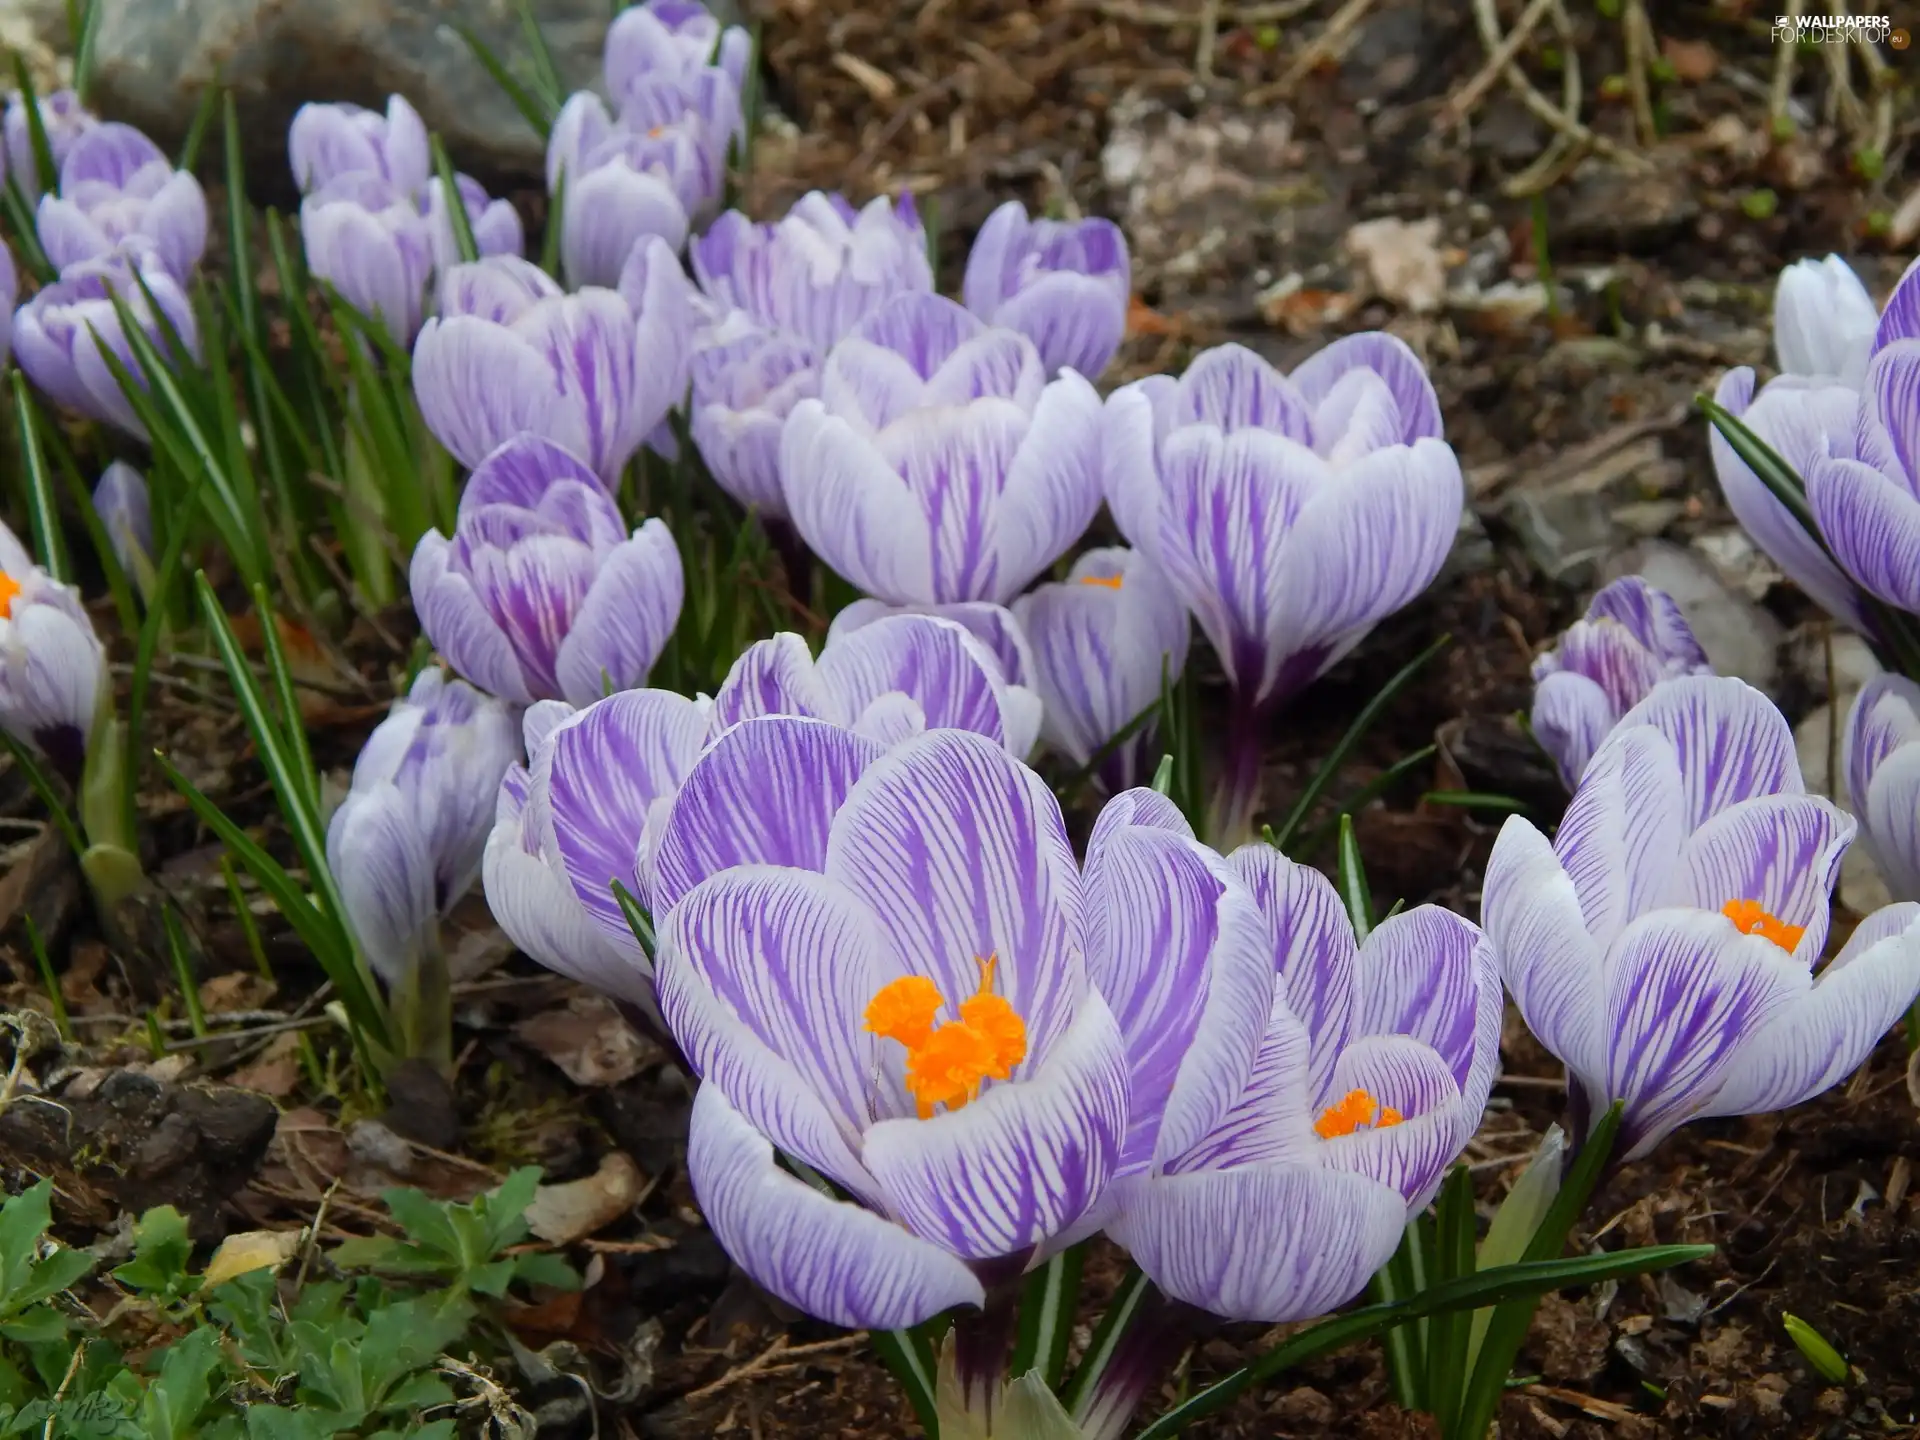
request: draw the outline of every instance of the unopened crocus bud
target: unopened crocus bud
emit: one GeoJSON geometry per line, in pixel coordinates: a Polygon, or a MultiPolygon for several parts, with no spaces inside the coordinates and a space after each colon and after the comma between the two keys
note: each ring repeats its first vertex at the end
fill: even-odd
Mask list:
{"type": "Polygon", "coordinates": [[[1050,374],[1069,367],[1092,380],[1104,371],[1124,337],[1131,290],[1130,258],[1123,233],[1111,221],[1096,218],[1073,222],[1030,220],[1022,204],[1011,200],[994,211],[980,231],[969,256],[962,294],[969,309],[988,323],[1021,331],[1033,340],[1050,374]]]}
{"type": "Polygon", "coordinates": [[[519,756],[518,726],[508,706],[437,670],[427,670],[369,738],[356,763],[349,792],[329,823],[326,854],[354,933],[373,972],[389,987],[404,986],[423,957],[438,950],[438,923],[478,880],[501,777],[519,756]]]}
{"type": "Polygon", "coordinates": [[[1779,367],[1783,374],[1825,378],[1858,390],[1862,385],[1880,314],[1856,273],[1836,254],[1822,260],[1804,259],[1785,267],[1778,278],[1773,311],[1774,341],[1779,367]]]}
{"type": "Polygon", "coordinates": [[[1711,667],[1676,602],[1635,575],[1611,582],[1595,596],[1584,617],[1566,630],[1555,648],[1535,660],[1532,673],[1536,688],[1530,723],[1534,735],[1553,760],[1569,790],[1578,784],[1591,756],[1614,726],[1661,681],[1683,675],[1712,674],[1711,667]]]}
{"type": "Polygon", "coordinates": [[[116,296],[165,357],[171,342],[148,300],[149,294],[194,361],[199,359],[199,341],[191,301],[156,256],[116,256],[71,266],[57,282],[43,287],[15,314],[13,339],[16,361],[34,384],[57,403],[144,440],[148,434],[102,353],[102,344],[136,380],[145,379],[112,301],[116,296]]]}
{"type": "MultiPolygon", "coordinates": [[[[1044,585],[1017,600],[1013,608],[1031,648],[1043,710],[1042,734],[1050,747],[1081,767],[1161,698],[1164,684],[1179,680],[1187,657],[1191,626],[1190,615],[1165,580],[1137,552],[1116,548],[1090,551],[1077,559],[1065,583],[1044,585]]],[[[1113,750],[1099,769],[1100,778],[1111,794],[1141,783],[1140,773],[1155,727],[1150,719],[1113,750]]]]}
{"type": "Polygon", "coordinates": [[[7,526],[0,522],[0,726],[17,741],[46,756],[71,782],[79,782],[99,699],[106,685],[105,652],[76,591],[42,570],[7,526]]]}
{"type": "Polygon", "coordinates": [[[615,504],[589,466],[552,441],[524,434],[506,443],[476,467],[462,495],[455,535],[450,539],[435,531],[421,537],[410,568],[413,598],[423,628],[449,663],[475,684],[514,704],[557,698],[579,706],[643,682],[678,620],[684,593],[682,562],[674,538],[657,518],[629,533],[615,504]]]}
{"type": "Polygon", "coordinates": [[[300,226],[309,269],[316,278],[330,282],[343,300],[369,319],[379,319],[398,344],[410,344],[421,325],[425,288],[434,262],[429,222],[416,201],[371,172],[358,171],[341,174],[307,196],[301,205],[300,226]]]}
{"type": "Polygon", "coordinates": [[[761,329],[737,310],[726,325],[708,333],[707,343],[695,353],[691,361],[692,399],[691,436],[715,481],[731,496],[768,518],[783,519],[788,514],[781,486],[779,451],[784,422],[796,404],[819,394],[818,353],[800,336],[761,329]]]}
{"type": "MultiPolygon", "coordinates": [[[[497,255],[521,256],[524,249],[524,231],[520,217],[509,200],[490,198],[479,182],[460,174],[455,183],[461,194],[478,257],[497,255]]],[[[425,210],[435,271],[443,271],[463,261],[445,201],[443,183],[436,177],[427,185],[425,210]]]]}
{"type": "Polygon", "coordinates": [[[93,504],[121,567],[130,576],[151,570],[153,544],[150,499],[147,483],[139,471],[124,462],[115,461],[104,471],[93,493],[93,504]]]}
{"type": "Polygon", "coordinates": [[[737,90],[742,90],[753,44],[747,30],[737,25],[722,28],[717,18],[697,0],[648,0],[620,11],[606,34],[603,70],[608,91],[618,105],[638,82],[651,75],[684,75],[713,64],[726,74],[737,90]]]}
{"type": "Polygon", "coordinates": [[[349,103],[308,103],[296,112],[288,134],[289,154],[295,181],[303,193],[310,193],[346,173],[369,172],[391,183],[400,193],[412,195],[427,183],[432,171],[429,137],[422,118],[402,96],[391,96],[384,114],[349,103]]]}
{"type": "Polygon", "coordinates": [[[129,125],[105,122],[78,136],[61,166],[60,194],[41,197],[36,218],[37,235],[49,260],[61,271],[81,262],[107,257],[130,242],[150,247],[174,278],[185,284],[205,249],[208,220],[206,196],[191,172],[175,169],[170,159],[144,133],[129,125]]]}
{"type": "MultiPolygon", "coordinates": [[[[100,124],[99,118],[82,105],[76,92],[67,88],[39,97],[38,106],[56,181],[71,149],[83,135],[100,124]]],[[[9,100],[4,121],[7,172],[31,203],[40,199],[42,189],[24,97],[17,93],[9,100]]]]}
{"type": "Polygon", "coordinates": [[[662,241],[646,292],[629,296],[593,287],[568,296],[544,290],[534,267],[513,257],[499,256],[451,269],[440,283],[440,313],[423,325],[414,350],[413,383],[426,426],[461,463],[473,468],[504,442],[524,432],[549,438],[587,462],[602,479],[612,484],[645,438],[685,394],[690,322],[686,283],[662,241]]]}

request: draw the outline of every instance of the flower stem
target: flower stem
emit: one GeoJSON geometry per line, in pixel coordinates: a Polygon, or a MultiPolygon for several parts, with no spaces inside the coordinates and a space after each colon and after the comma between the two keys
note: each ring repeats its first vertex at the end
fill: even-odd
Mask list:
{"type": "Polygon", "coordinates": [[[1269,707],[1243,697],[1236,690],[1230,706],[1222,750],[1223,761],[1208,812],[1207,837],[1210,844],[1224,853],[1252,839],[1252,823],[1259,805],[1264,734],[1269,707]]]}
{"type": "Polygon", "coordinates": [[[1156,1387],[1190,1342],[1211,1322],[1199,1310],[1164,1296],[1157,1288],[1149,1287],[1108,1361],[1073,1414],[1088,1440],[1120,1440],[1141,1402],[1156,1387]]]}

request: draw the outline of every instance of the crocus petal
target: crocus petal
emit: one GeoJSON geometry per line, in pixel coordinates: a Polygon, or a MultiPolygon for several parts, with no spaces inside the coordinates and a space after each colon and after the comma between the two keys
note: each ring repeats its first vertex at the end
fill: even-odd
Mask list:
{"type": "Polygon", "coordinates": [[[1861,383],[1880,318],[1870,295],[1854,271],[1836,254],[1822,260],[1804,259],[1783,268],[1776,287],[1773,309],[1773,337],[1780,370],[1788,374],[1834,377],[1855,388],[1861,383]]]}
{"type": "Polygon", "coordinates": [[[1793,953],[1809,970],[1824,951],[1830,915],[1830,897],[1843,856],[1857,829],[1853,818],[1823,797],[1791,794],[1759,797],[1721,813],[1697,830],[1685,848],[1684,903],[1714,912],[1735,901],[1755,901],[1771,916],[1805,931],[1793,953]]]}
{"type": "Polygon", "coordinates": [[[963,1261],[855,1204],[832,1199],[779,1167],[772,1146],[729,1102],[717,1085],[708,1083],[696,1095],[688,1149],[689,1175],[706,1221],[725,1249],[764,1287],[806,1313],[847,1328],[896,1329],[918,1324],[956,1306],[984,1304],[984,1289],[963,1261]]]}
{"type": "Polygon", "coordinates": [[[998,306],[992,316],[993,323],[1019,331],[1031,339],[1049,373],[1069,369],[1090,380],[1100,377],[1125,337],[1127,294],[1104,278],[1067,272],[1056,272],[1042,277],[998,306]]]}
{"type": "Polygon", "coordinates": [[[560,406],[560,391],[552,370],[541,354],[514,332],[476,316],[459,315],[445,319],[429,319],[422,328],[413,351],[414,393],[429,429],[461,463],[473,468],[504,441],[521,432],[554,434],[547,420],[560,406]]]}
{"type": "Polygon", "coordinates": [[[1740,933],[1724,915],[1697,911],[1657,911],[1629,925],[1608,958],[1605,1034],[1610,1041],[1602,1096],[1627,1102],[1620,1140],[1623,1159],[1637,1158],[1708,1105],[1742,1043],[1809,990],[1806,969],[1770,940],[1740,933]]]}
{"type": "Polygon", "coordinates": [[[353,932],[370,967],[389,987],[404,981],[417,954],[420,936],[435,918],[433,861],[407,800],[398,787],[388,782],[349,794],[330,820],[327,837],[328,863],[340,891],[353,932]]]}
{"type": "Polygon", "coordinates": [[[1421,905],[1385,920],[1370,933],[1357,958],[1356,1001],[1350,1034],[1354,1037],[1393,1035],[1412,1037],[1441,1057],[1476,1124],[1497,1068],[1502,999],[1493,947],[1478,927],[1440,906],[1421,905]]]}
{"type": "Polygon", "coordinates": [[[1253,351],[1236,343],[1212,348],[1197,356],[1179,382],[1174,404],[1174,423],[1206,425],[1230,434],[1250,429],[1278,432],[1302,444],[1312,443],[1311,417],[1307,402],[1291,381],[1253,351]]]}
{"type": "Polygon", "coordinates": [[[1724,1074],[1705,1115],[1762,1114],[1800,1104],[1834,1086],[1859,1066],[1920,992],[1920,904],[1906,902],[1885,907],[1862,922],[1838,957],[1821,973],[1809,993],[1750,1035],[1724,1074]]]}
{"type": "Polygon", "coordinates": [[[1405,1117],[1399,1123],[1365,1128],[1323,1142],[1322,1157],[1327,1167],[1364,1173],[1406,1196],[1409,1218],[1424,1209],[1438,1189],[1446,1170],[1478,1126],[1480,1112],[1464,1107],[1446,1063],[1433,1049],[1407,1035],[1373,1035],[1356,1040],[1343,1051],[1334,1075],[1333,1095],[1361,1091],[1405,1117]]]}
{"type": "Polygon", "coordinates": [[[1899,340],[1920,338],[1920,261],[1910,262],[1897,283],[1882,312],[1873,338],[1872,349],[1878,350],[1899,340]]]}
{"type": "Polygon", "coordinates": [[[410,591],[422,628],[444,660],[466,679],[488,692],[518,704],[530,704],[534,699],[508,637],[478,597],[470,580],[449,565],[450,542],[437,532],[428,531],[417,544],[409,572],[410,591]]]}
{"type": "Polygon", "coordinates": [[[1603,946],[1610,944],[1628,922],[1673,897],[1673,864],[1686,838],[1682,802],[1685,780],[1673,747],[1651,728],[1622,728],[1600,749],[1589,766],[1555,836],[1554,851],[1577,892],[1587,931],[1603,946]]]}
{"type": "MultiPolygon", "coordinates": [[[[689,773],[664,824],[655,857],[652,901],[655,913],[665,913],[708,875],[739,865],[765,863],[815,870],[828,870],[829,826],[859,779],[882,754],[882,746],[821,720],[769,715],[733,727],[718,738],[689,773]]],[[[979,982],[975,970],[961,994],[971,994],[979,982]]]]}
{"type": "Polygon", "coordinates": [[[1758,795],[1805,791],[1791,730],[1781,712],[1759,691],[1734,677],[1683,677],[1662,684],[1620,721],[1615,736],[1639,726],[1651,726],[1673,743],[1686,784],[1686,824],[1691,831],[1722,810],[1758,795]]]}
{"type": "Polygon", "coordinates": [[[1817,460],[1806,478],[1807,501],[1835,557],[1862,588],[1897,608],[1909,611],[1920,610],[1920,505],[1906,485],[1861,462],[1844,459],[1817,460]]]}
{"type": "Polygon", "coordinates": [[[1132,1111],[1122,1170],[1185,1153],[1212,1129],[1239,1096],[1265,1030],[1273,979],[1265,919],[1217,856],[1190,838],[1164,828],[1128,825],[1108,829],[1089,848],[1086,869],[1089,975],[1112,1009],[1126,1043],[1132,1111]]]}
{"type": "Polygon", "coordinates": [[[844,420],[829,414],[819,400],[802,400],[788,418],[782,438],[780,460],[784,498],[795,527],[832,568],[863,591],[895,603],[935,603],[932,563],[932,533],[926,516],[883,455],[844,420]]]}
{"type": "Polygon", "coordinates": [[[1313,1041],[1307,1100],[1325,1095],[1332,1085],[1332,1069],[1347,1038],[1354,1005],[1354,980],[1357,952],[1352,923],[1331,882],[1318,871],[1292,861],[1273,846],[1253,842],[1234,851],[1228,861],[1248,886],[1267,922],[1272,965],[1280,980],[1286,1006],[1313,1041]]]}
{"type": "Polygon", "coordinates": [[[562,267],[570,286],[615,286],[633,246],[648,236],[658,236],[676,250],[685,244],[690,218],[670,182],[652,173],[635,169],[622,158],[567,176],[561,246],[562,267]]]}
{"type": "Polygon", "coordinates": [[[650,901],[636,874],[636,854],[654,803],[677,790],[699,754],[709,725],[706,706],[669,691],[622,691],[582,710],[553,730],[548,747],[535,760],[536,769],[547,765],[547,792],[556,849],[578,900],[613,945],[631,957],[642,954],[610,885],[617,878],[645,905],[650,901]]]}
{"type": "Polygon", "coordinates": [[[765,715],[807,716],[840,722],[846,718],[844,709],[822,681],[804,637],[785,631],[750,645],[736,660],[714,698],[715,724],[725,727],[765,715]]]}
{"type": "Polygon", "coordinates": [[[1570,790],[1578,785],[1596,749],[1619,718],[1608,695],[1594,680],[1573,671],[1557,671],[1544,676],[1536,686],[1528,727],[1552,759],[1564,785],[1570,790]]]}
{"type": "Polygon", "coordinates": [[[1597,1083],[1607,1061],[1600,1032],[1603,1017],[1603,950],[1588,933],[1574,881],[1564,872],[1550,842],[1526,820],[1517,816],[1506,821],[1490,856],[1483,884],[1482,923],[1498,955],[1504,979],[1530,1031],[1576,1075],[1597,1083]]]}
{"type": "Polygon", "coordinates": [[[957,623],[925,616],[899,614],[847,634],[824,647],[817,667],[820,680],[834,698],[840,714],[858,716],[888,692],[903,692],[918,704],[929,727],[966,729],[1006,743],[997,663],[974,637],[957,623]]]}
{"type": "Polygon", "coordinates": [[[1278,1323],[1323,1315],[1357,1294],[1397,1248],[1406,1222],[1406,1205],[1400,1193],[1363,1175],[1295,1166],[1245,1168],[1120,1182],[1119,1212],[1108,1230],[1161,1289],[1173,1297],[1230,1320],[1278,1323]]]}
{"type": "Polygon", "coordinates": [[[1007,474],[994,523],[997,585],[987,593],[943,596],[946,600],[985,599],[1005,604],[1043,570],[1081,538],[1099,510],[1102,498],[1098,462],[1102,404],[1091,384],[1070,371],[1047,385],[1034,409],[1030,426],[1007,474]]]}
{"type": "MultiPolygon", "coordinates": [[[[986,738],[960,730],[934,730],[908,742],[869,766],[833,822],[824,868],[867,900],[895,948],[948,997],[970,995],[979,988],[981,962],[996,956],[995,988],[1026,1022],[1029,1068],[1044,1066],[1049,1048],[1065,1027],[1083,987],[1081,879],[1057,800],[1043,780],[986,738]]],[[[769,806],[751,823],[763,831],[780,811],[769,806]]],[[[675,813],[685,809],[695,783],[691,780],[675,813]]]]}
{"type": "Polygon", "coordinates": [[[615,547],[600,562],[600,569],[557,652],[556,673],[563,695],[573,704],[586,705],[609,691],[643,684],[678,621],[685,590],[680,549],[662,521],[651,518],[627,541],[615,547]]]}
{"type": "MultiPolygon", "coordinates": [[[[995,1085],[963,1107],[929,1119],[885,1119],[867,1131],[862,1158],[887,1197],[889,1207],[909,1230],[966,1258],[983,1259],[1019,1253],[1062,1231],[1092,1208],[1110,1182],[1126,1128],[1128,1108],[1126,1052],[1117,1025],[1103,1000],[1090,989],[1080,998],[1076,1013],[1039,1065],[1030,1065],[1024,1078],[995,1085]]],[[[915,745],[954,732],[933,732],[915,745]]]]}
{"type": "Polygon", "coordinates": [[[1409,346],[1394,335],[1376,331],[1341,337],[1317,351],[1292,371],[1289,380],[1310,406],[1318,408],[1345,375],[1361,368],[1380,376],[1390,390],[1400,424],[1399,441],[1410,446],[1424,438],[1441,439],[1444,433],[1438,397],[1422,363],[1409,346]]]}

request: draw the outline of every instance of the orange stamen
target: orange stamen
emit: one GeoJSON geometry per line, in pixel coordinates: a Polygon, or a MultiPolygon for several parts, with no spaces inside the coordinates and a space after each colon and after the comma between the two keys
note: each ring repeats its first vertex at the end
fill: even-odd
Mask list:
{"type": "Polygon", "coordinates": [[[1314,1125],[1315,1132],[1326,1140],[1352,1134],[1360,1130],[1384,1128],[1402,1123],[1404,1118],[1394,1107],[1384,1107],[1365,1089],[1355,1089],[1324,1111],[1314,1125]]]}
{"type": "Polygon", "coordinates": [[[991,993],[997,956],[981,961],[981,988],[958,1006],[959,1019],[935,1026],[935,1020],[945,1001],[931,980],[918,976],[903,977],[883,987],[866,1008],[866,1030],[901,1043],[908,1053],[903,1085],[915,1101],[920,1118],[931,1118],[940,1104],[954,1110],[977,1098],[985,1079],[1006,1080],[1027,1055],[1028,1043],[1024,1021],[1004,998],[991,993]]]}
{"type": "Polygon", "coordinates": [[[1787,924],[1765,910],[1757,901],[1741,899],[1728,902],[1721,910],[1743,933],[1762,936],[1789,952],[1795,949],[1805,932],[1805,927],[1787,924]]]}
{"type": "Polygon", "coordinates": [[[10,618],[12,602],[23,591],[20,583],[4,572],[0,572],[0,618],[10,618]]]}
{"type": "Polygon", "coordinates": [[[1117,591],[1123,588],[1123,578],[1120,574],[1111,576],[1087,576],[1081,577],[1079,583],[1084,585],[1099,586],[1117,591]]]}

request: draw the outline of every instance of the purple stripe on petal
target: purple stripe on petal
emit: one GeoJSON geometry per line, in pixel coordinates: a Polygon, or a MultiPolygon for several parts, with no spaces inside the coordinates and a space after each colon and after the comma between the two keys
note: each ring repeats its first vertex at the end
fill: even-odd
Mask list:
{"type": "Polygon", "coordinates": [[[1706,823],[1688,841],[1684,857],[1686,902],[1706,911],[1718,911],[1733,901],[1752,901],[1781,922],[1803,928],[1806,932],[1793,954],[1809,968],[1825,950],[1832,892],[1844,853],[1857,830],[1853,819],[1826,798],[1808,795],[1762,796],[1729,809],[1706,823]]]}
{"type": "Polygon", "coordinates": [[[725,727],[765,715],[809,716],[841,723],[848,718],[822,683],[804,637],[783,632],[750,645],[734,663],[714,698],[715,725],[725,727]]]}
{"type": "Polygon", "coordinates": [[[1427,1206],[1446,1171],[1478,1126],[1479,1110],[1467,1111],[1446,1061],[1425,1043],[1406,1035],[1377,1034],[1360,1038],[1346,1048],[1335,1071],[1332,1093],[1338,1098],[1358,1089],[1403,1117],[1400,1123],[1360,1129],[1324,1142],[1323,1160],[1330,1168],[1363,1173],[1406,1196],[1410,1216],[1427,1206]]]}
{"type": "Polygon", "coordinates": [[[1250,429],[1277,433],[1304,445],[1311,445],[1312,427],[1309,407],[1292,382],[1247,347],[1231,344],[1208,349],[1195,359],[1179,382],[1174,412],[1175,425],[1206,425],[1230,434],[1250,429]]]}
{"type": "Polygon", "coordinates": [[[1920,259],[1908,265],[1889,298],[1880,318],[1873,340],[1873,349],[1877,351],[1890,344],[1909,339],[1920,339],[1920,259]]]}
{"type": "Polygon", "coordinates": [[[717,739],[688,774],[663,828],[655,860],[653,908],[663,914],[706,877],[741,864],[773,864],[813,870],[829,869],[829,826],[860,778],[881,755],[881,746],[821,720],[771,715],[744,722],[717,739]]]}
{"type": "Polygon", "coordinates": [[[1317,409],[1344,376],[1360,368],[1379,376],[1391,391],[1400,427],[1399,442],[1411,445],[1422,438],[1443,439],[1444,431],[1439,401],[1423,364],[1406,343],[1393,335],[1375,331],[1341,337],[1318,351],[1293,370],[1289,380],[1309,404],[1317,409]]]}
{"type": "Polygon", "coordinates": [[[1604,946],[1630,921],[1654,908],[1674,901],[1677,884],[1673,866],[1687,835],[1682,807],[1686,777],[1671,744],[1651,729],[1621,730],[1595,754],[1554,838],[1554,850],[1578,894],[1587,931],[1604,946]]]}
{"type": "Polygon", "coordinates": [[[1316,1117],[1308,1069],[1312,1041],[1286,1004],[1284,988],[1277,980],[1267,1010],[1267,1023],[1245,1090],[1205,1137],[1189,1151],[1168,1161],[1163,1168],[1167,1174],[1186,1174],[1250,1166],[1319,1165],[1322,1145],[1312,1126],[1316,1117]]]}
{"type": "Polygon", "coordinates": [[[1806,478],[1808,503],[1830,548],[1850,577],[1867,591],[1899,609],[1920,610],[1920,506],[1905,484],[1864,463],[1843,459],[1817,460],[1806,478]]]}
{"type": "Polygon", "coordinates": [[[1440,1055],[1458,1091],[1473,1105],[1476,1120],[1497,1063],[1501,1002],[1498,976],[1490,943],[1476,925],[1436,905],[1422,905],[1386,920],[1370,933],[1357,956],[1352,1037],[1402,1035],[1419,1041],[1440,1055]]]}
{"type": "Polygon", "coordinates": [[[902,692],[918,703],[927,727],[966,729],[1005,743],[1001,703],[1002,684],[992,670],[998,662],[960,625],[930,616],[900,615],[888,617],[829,641],[818,661],[819,678],[835,698],[838,713],[856,717],[889,692],[902,692]]]}
{"type": "Polygon", "coordinates": [[[1615,735],[1641,724],[1656,729],[1673,744],[1686,785],[1686,823],[1690,831],[1721,810],[1756,795],[1804,791],[1791,728],[1765,694],[1732,677],[1682,677],[1663,684],[1623,718],[1615,735]]]}
{"type": "Polygon", "coordinates": [[[1312,1053],[1307,1104],[1314,1104],[1327,1093],[1338,1054],[1346,1044],[1354,1010],[1357,952],[1351,920],[1330,881],[1315,869],[1295,863],[1270,845],[1255,843],[1238,848],[1228,860],[1250,889],[1269,926],[1273,967],[1282,982],[1286,1004],[1311,1037],[1312,1053]]]}

